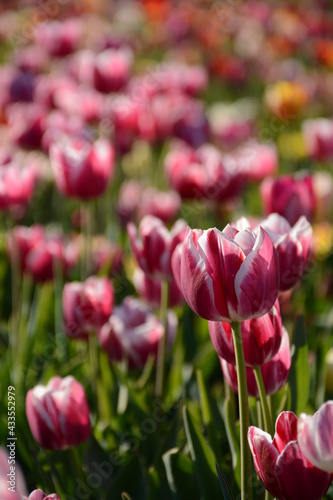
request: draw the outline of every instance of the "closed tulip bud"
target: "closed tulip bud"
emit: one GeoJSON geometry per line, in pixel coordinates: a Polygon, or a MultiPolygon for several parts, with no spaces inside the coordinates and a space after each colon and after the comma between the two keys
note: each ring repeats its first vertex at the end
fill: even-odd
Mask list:
{"type": "Polygon", "coordinates": [[[53,279],[56,267],[58,272],[65,273],[75,264],[77,263],[79,255],[77,243],[76,241],[65,241],[61,234],[55,231],[51,231],[44,234],[42,239],[35,245],[31,249],[26,256],[24,269],[26,273],[31,276],[35,282],[44,282],[53,279]]]}
{"type": "Polygon", "coordinates": [[[30,164],[23,166],[15,162],[0,166],[0,182],[1,186],[0,197],[0,210],[16,210],[20,211],[24,210],[34,193],[36,178],[36,173],[34,167],[30,164]]]}
{"type": "Polygon", "coordinates": [[[294,287],[302,276],[307,264],[309,258],[313,232],[310,224],[303,215],[292,228],[288,221],[283,217],[275,213],[270,215],[259,224],[264,228],[273,242],[279,257],[280,281],[280,291],[286,291],[294,287]]]}
{"type": "Polygon", "coordinates": [[[61,500],[59,496],[57,494],[53,493],[48,495],[41,490],[39,489],[37,489],[30,493],[29,497],[24,497],[25,500],[61,500]]]}
{"type": "Polygon", "coordinates": [[[298,441],[300,449],[303,454],[314,466],[323,471],[333,473],[333,401],[327,401],[321,405],[317,412],[312,416],[302,413],[299,418],[298,423],[298,441]]]}
{"type": "Polygon", "coordinates": [[[19,102],[12,105],[7,108],[8,124],[9,135],[12,141],[16,143],[20,147],[32,149],[37,149],[40,147],[43,134],[45,130],[45,123],[47,112],[45,108],[36,103],[23,103],[19,102]]]}
{"type": "Polygon", "coordinates": [[[112,145],[107,140],[99,139],[94,143],[92,143],[84,137],[76,136],[66,137],[62,135],[59,140],[51,145],[50,150],[50,155],[52,167],[57,187],[61,193],[67,196],[83,199],[90,199],[102,195],[106,189],[114,168],[114,150],[112,145]]]}
{"type": "Polygon", "coordinates": [[[259,317],[268,312],[276,301],[279,289],[279,271],[278,256],[272,242],[264,229],[260,228],[257,236],[248,228],[241,231],[229,225],[222,232],[217,229],[200,230],[188,228],[182,249],[181,268],[181,288],[186,301],[196,314],[206,319],[213,321],[241,322],[247,319],[259,317]]]}
{"type": "MultiPolygon", "coordinates": [[[[282,338],[282,326],[279,303],[277,300],[271,310],[267,313],[259,318],[246,320],[241,323],[241,331],[246,365],[252,367],[264,364],[274,357],[278,352],[282,338]]],[[[209,329],[211,338],[213,345],[219,356],[234,365],[236,364],[234,346],[231,327],[230,323],[224,322],[217,322],[209,321],[209,329]]]]}
{"type": "Polygon", "coordinates": [[[264,180],[260,188],[260,192],[263,204],[264,210],[267,215],[275,212],[281,215],[288,221],[290,225],[294,225],[301,216],[305,216],[310,222],[314,214],[316,203],[315,194],[313,184],[312,176],[307,174],[303,175],[285,175],[275,179],[269,177],[264,180]]]}
{"type": "Polygon", "coordinates": [[[58,21],[57,20],[40,23],[38,23],[37,27],[34,31],[34,35],[36,42],[46,50],[49,55],[61,57],[65,56],[73,52],[78,45],[82,37],[83,31],[82,19],[72,18],[58,21]]]}
{"type": "Polygon", "coordinates": [[[46,386],[38,385],[28,391],[26,399],[26,412],[28,421],[33,437],[41,447],[54,450],[61,450],[76,446],[87,440],[91,431],[89,416],[89,409],[87,400],[83,386],[72,376],[68,376],[64,378],[57,376],[52,378],[46,386]]]}
{"type": "Polygon", "coordinates": [[[95,62],[93,76],[94,74],[94,85],[97,90],[104,93],[115,92],[120,90],[128,81],[130,76],[133,59],[132,51],[128,48],[124,48],[114,49],[110,48],[98,54],[95,58],[95,62]]]}
{"type": "MultiPolygon", "coordinates": [[[[132,297],[126,297],[121,306],[115,307],[113,312],[109,320],[101,329],[98,335],[102,348],[108,353],[110,360],[124,360],[128,362],[130,367],[135,369],[142,368],[150,355],[157,357],[158,344],[164,333],[164,327],[161,321],[156,317],[151,308],[139,300],[132,297]]],[[[170,347],[174,339],[178,323],[177,317],[169,310],[167,320],[167,345],[170,347]]]]}
{"type": "Polygon", "coordinates": [[[65,332],[69,337],[83,339],[87,339],[89,335],[94,332],[104,324],[108,319],[112,311],[114,298],[113,293],[113,288],[111,282],[106,278],[89,277],[84,283],[74,282],[65,284],[62,299],[62,306],[65,332]]]}
{"type": "Polygon", "coordinates": [[[248,434],[248,440],[257,474],[267,490],[274,497],[285,500],[293,500],[297,499],[308,500],[319,500],[323,497],[332,481],[332,475],[322,471],[312,465],[302,453],[297,438],[297,417],[293,412],[285,411],[278,416],[275,427],[275,434],[273,439],[269,434],[254,426],[249,427],[248,434]]]}
{"type": "Polygon", "coordinates": [[[41,242],[44,236],[44,230],[43,226],[35,224],[29,227],[21,226],[16,226],[12,231],[8,232],[7,237],[7,246],[9,257],[12,263],[18,262],[22,272],[25,271],[26,265],[26,258],[30,251],[40,242],[41,242]]]}
{"type": "MultiPolygon", "coordinates": [[[[291,365],[291,356],[289,338],[288,334],[282,326],[283,330],[282,340],[277,354],[269,361],[260,366],[264,383],[265,389],[267,395],[274,394],[284,387],[287,382],[291,365]]],[[[221,365],[223,373],[230,387],[236,392],[238,392],[237,377],[236,367],[222,358],[220,358],[221,365]]],[[[259,397],[259,393],[253,369],[247,366],[246,373],[248,392],[249,396],[259,397]]]]}
{"type": "Polygon", "coordinates": [[[147,215],[141,220],[138,231],[133,223],[128,223],[128,234],[132,251],[136,259],[138,264],[148,277],[161,280],[164,279],[172,280],[173,276],[171,266],[171,260],[172,254],[175,248],[184,238],[187,225],[184,220],[178,219],[169,231],[161,220],[153,216],[147,215]]]}

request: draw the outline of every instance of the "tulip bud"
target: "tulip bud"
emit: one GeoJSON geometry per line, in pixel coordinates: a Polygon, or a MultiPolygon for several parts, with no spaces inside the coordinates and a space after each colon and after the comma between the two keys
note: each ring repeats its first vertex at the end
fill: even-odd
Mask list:
{"type": "Polygon", "coordinates": [[[332,480],[332,476],[328,473],[320,470],[312,465],[302,453],[297,438],[297,416],[292,412],[284,411],[278,417],[276,422],[274,440],[269,434],[254,426],[249,427],[248,434],[248,440],[257,474],[267,490],[272,496],[280,499],[291,500],[299,499],[306,500],[320,500],[325,494],[332,480]]]}
{"type": "MultiPolygon", "coordinates": [[[[121,306],[115,307],[113,312],[109,320],[101,329],[98,336],[103,349],[108,353],[110,360],[126,360],[131,368],[142,368],[147,360],[149,355],[156,357],[159,342],[164,334],[164,327],[160,320],[156,317],[151,308],[147,306],[139,300],[132,297],[126,297],[121,306]]],[[[167,345],[170,347],[174,339],[178,323],[177,317],[169,310],[167,324],[167,345]]]]}
{"type": "Polygon", "coordinates": [[[46,386],[38,385],[28,391],[26,399],[26,413],[32,435],[41,447],[54,450],[60,450],[76,446],[87,440],[91,431],[89,416],[89,409],[88,404],[83,386],[71,376],[63,378],[57,376],[52,378],[46,386]]]}
{"type": "Polygon", "coordinates": [[[84,283],[74,282],[65,284],[63,292],[62,303],[64,322],[64,328],[65,332],[69,337],[83,339],[87,339],[90,333],[92,333],[102,326],[108,319],[111,313],[113,306],[113,288],[111,282],[106,278],[89,277],[84,283]]]}
{"type": "Polygon", "coordinates": [[[165,279],[172,280],[173,276],[171,266],[171,260],[172,254],[176,246],[184,239],[186,228],[186,224],[184,220],[178,219],[169,232],[161,220],[155,217],[147,215],[141,220],[138,231],[133,223],[128,224],[127,229],[132,251],[141,269],[152,279],[165,279]]]}
{"type": "MultiPolygon", "coordinates": [[[[252,367],[264,364],[274,357],[278,352],[282,338],[282,326],[278,299],[271,310],[267,313],[259,318],[246,320],[241,323],[241,331],[246,365],[252,367]]],[[[217,322],[209,321],[209,329],[212,342],[219,356],[234,365],[236,364],[234,346],[231,327],[230,323],[224,322],[217,322]]]]}

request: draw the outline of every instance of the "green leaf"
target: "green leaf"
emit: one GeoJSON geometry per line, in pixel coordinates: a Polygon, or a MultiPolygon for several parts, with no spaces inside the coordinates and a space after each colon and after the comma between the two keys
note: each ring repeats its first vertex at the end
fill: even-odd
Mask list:
{"type": "Polygon", "coordinates": [[[233,496],[228,485],[225,477],[221,469],[217,463],[216,464],[216,468],[221,487],[223,494],[223,496],[224,500],[233,500],[233,496]]]}
{"type": "Polygon", "coordinates": [[[223,415],[227,436],[231,453],[232,459],[232,463],[234,472],[234,476],[237,484],[240,488],[241,482],[241,466],[240,455],[239,438],[237,438],[235,430],[235,425],[232,414],[232,409],[231,402],[230,398],[227,398],[224,403],[223,411],[223,415]]]}
{"type": "Polygon", "coordinates": [[[204,500],[208,500],[221,498],[219,483],[216,473],[215,466],[215,459],[214,454],[206,442],[203,436],[189,411],[184,406],[183,411],[183,416],[186,434],[191,456],[193,463],[196,477],[200,488],[201,496],[204,500]]]}
{"type": "Polygon", "coordinates": [[[295,348],[289,375],[289,382],[291,393],[291,410],[298,415],[305,410],[308,402],[310,383],[307,337],[304,316],[297,316],[295,326],[293,343],[295,348]]]}
{"type": "Polygon", "coordinates": [[[178,448],[172,448],[165,453],[162,457],[165,466],[168,483],[172,492],[175,493],[177,498],[191,498],[191,500],[201,499],[200,498],[198,487],[194,473],[194,469],[193,464],[189,458],[182,454],[180,452],[178,448]]]}

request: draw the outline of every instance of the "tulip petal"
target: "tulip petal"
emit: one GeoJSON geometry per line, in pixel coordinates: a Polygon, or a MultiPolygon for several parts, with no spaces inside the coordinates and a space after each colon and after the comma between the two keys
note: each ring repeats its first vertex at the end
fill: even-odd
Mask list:
{"type": "Polygon", "coordinates": [[[238,302],[238,315],[239,321],[253,317],[258,317],[268,312],[276,301],[279,289],[279,269],[278,256],[272,242],[266,232],[260,227],[255,244],[252,250],[245,259],[235,277],[235,289],[238,302]]]}

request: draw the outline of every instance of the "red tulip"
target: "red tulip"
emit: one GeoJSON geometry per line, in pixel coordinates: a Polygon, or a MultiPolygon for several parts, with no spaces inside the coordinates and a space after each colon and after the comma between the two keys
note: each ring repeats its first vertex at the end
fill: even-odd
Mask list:
{"type": "Polygon", "coordinates": [[[325,118],[317,118],[315,119],[307,120],[303,123],[302,127],[306,148],[309,156],[319,161],[330,161],[333,157],[333,120],[325,118]]]}
{"type": "MultiPolygon", "coordinates": [[[[241,323],[241,331],[246,365],[254,367],[266,363],[276,355],[279,349],[282,338],[282,326],[279,303],[277,300],[271,310],[267,313],[259,318],[246,320],[241,323]]],[[[236,364],[234,346],[231,327],[230,323],[209,321],[209,331],[213,345],[219,356],[234,365],[236,364]]]]}
{"type": "MultiPolygon", "coordinates": [[[[164,334],[164,328],[161,322],[155,315],[151,309],[139,300],[129,296],[126,297],[121,306],[115,307],[109,321],[101,329],[98,335],[102,347],[108,354],[111,360],[127,360],[131,368],[139,368],[143,367],[149,355],[156,356],[159,342],[164,334]]],[[[176,332],[178,321],[176,316],[170,310],[168,314],[167,337],[167,342],[170,347],[176,332]]]]}
{"type": "Polygon", "coordinates": [[[256,237],[250,229],[239,231],[229,225],[222,232],[215,228],[204,231],[198,229],[192,230],[188,228],[182,249],[181,268],[181,286],[185,299],[195,313],[204,318],[213,321],[241,322],[247,319],[259,317],[268,312],[276,301],[279,289],[279,271],[278,256],[272,242],[265,231],[261,227],[256,237]]]}
{"type": "Polygon", "coordinates": [[[95,58],[94,72],[93,73],[94,85],[97,90],[104,93],[115,92],[121,89],[128,81],[130,76],[133,59],[132,51],[128,47],[124,48],[114,49],[111,48],[99,53],[95,58]]]}
{"type": "Polygon", "coordinates": [[[310,222],[313,218],[316,202],[312,179],[311,175],[303,175],[288,175],[282,176],[278,179],[266,178],[261,185],[260,192],[264,208],[266,215],[276,212],[284,217],[293,226],[303,214],[310,222]]]}
{"type": "Polygon", "coordinates": [[[30,493],[29,497],[24,497],[24,500],[60,500],[59,496],[57,494],[53,493],[48,495],[41,490],[39,489],[37,489],[30,493]]]}
{"type": "Polygon", "coordinates": [[[113,172],[114,166],[114,151],[112,146],[107,140],[99,139],[94,143],[92,143],[84,137],[76,136],[67,137],[63,135],[59,141],[51,145],[50,150],[50,156],[56,184],[60,192],[65,195],[71,197],[76,197],[82,199],[89,199],[102,195],[106,189],[108,182],[113,172]]]}
{"type": "Polygon", "coordinates": [[[333,474],[333,401],[327,401],[321,405],[318,411],[312,416],[302,413],[299,418],[298,423],[298,441],[300,449],[309,462],[319,469],[333,474]]]}
{"type": "Polygon", "coordinates": [[[273,144],[262,144],[255,140],[251,140],[241,146],[230,155],[237,164],[238,171],[242,173],[246,178],[247,180],[256,182],[261,180],[270,175],[275,174],[278,170],[278,154],[276,146],[273,144]]]}
{"type": "Polygon", "coordinates": [[[63,378],[57,376],[52,378],[46,386],[38,385],[28,391],[26,399],[26,412],[28,421],[33,437],[41,447],[54,450],[60,450],[76,446],[87,440],[91,431],[89,416],[89,409],[88,404],[83,386],[71,376],[63,378]]]}
{"type": "Polygon", "coordinates": [[[173,279],[171,264],[171,260],[172,254],[176,246],[184,239],[186,228],[186,224],[184,220],[179,219],[172,227],[170,232],[166,227],[161,220],[153,216],[147,215],[141,220],[138,231],[133,223],[128,223],[128,234],[132,251],[141,269],[152,279],[173,279]]]}
{"type": "Polygon", "coordinates": [[[138,218],[140,219],[146,215],[152,215],[160,219],[165,223],[170,221],[175,218],[180,209],[181,204],[181,200],[178,194],[174,191],[166,191],[168,192],[159,191],[154,188],[147,188],[143,191],[141,200],[138,206],[138,218]]]}
{"type": "Polygon", "coordinates": [[[104,107],[104,96],[92,88],[74,85],[76,86],[65,86],[54,91],[54,100],[56,107],[66,113],[66,115],[78,117],[88,123],[95,122],[101,119],[104,107]]]}
{"type": "MultiPolygon", "coordinates": [[[[149,304],[156,307],[159,307],[161,302],[161,282],[157,280],[150,279],[140,268],[136,268],[133,277],[133,282],[137,292],[142,300],[146,301],[149,304]]],[[[169,283],[169,306],[172,307],[182,304],[184,300],[182,293],[179,288],[177,284],[173,279],[169,283]]]]}
{"type": "Polygon", "coordinates": [[[268,216],[265,220],[260,223],[260,226],[264,228],[273,242],[279,257],[280,279],[280,290],[285,291],[294,287],[301,277],[306,267],[310,253],[312,237],[312,228],[310,224],[303,215],[292,228],[285,218],[275,213],[268,216]]]}
{"type": "Polygon", "coordinates": [[[256,471],[261,481],[272,496],[284,500],[293,500],[297,499],[308,500],[320,500],[326,492],[332,480],[331,474],[319,470],[310,463],[301,452],[297,438],[297,417],[293,412],[283,411],[278,417],[276,422],[274,440],[270,435],[258,428],[253,426],[249,427],[248,436],[248,441],[252,454],[256,471]]]}
{"type": "MultiPolygon", "coordinates": [[[[260,367],[264,382],[265,390],[267,395],[274,394],[287,384],[291,362],[291,354],[288,334],[282,326],[283,330],[282,340],[277,354],[271,359],[260,367]]],[[[223,373],[230,387],[236,392],[238,392],[237,377],[236,367],[220,357],[220,360],[223,373]]],[[[256,382],[253,369],[247,366],[246,372],[248,391],[249,395],[255,397],[259,396],[258,388],[256,382]]]]}
{"type": "Polygon", "coordinates": [[[106,278],[99,278],[91,276],[83,283],[77,282],[73,282],[65,284],[62,298],[62,304],[65,333],[70,337],[82,339],[87,339],[89,335],[102,326],[108,319],[112,311],[114,298],[113,295],[113,288],[111,282],[106,278]]]}
{"type": "Polygon", "coordinates": [[[43,151],[49,152],[52,143],[56,143],[65,134],[72,136],[81,132],[86,129],[86,125],[84,121],[80,116],[76,115],[67,116],[64,112],[58,110],[54,110],[47,116],[45,124],[45,131],[42,138],[41,144],[43,151]]]}

